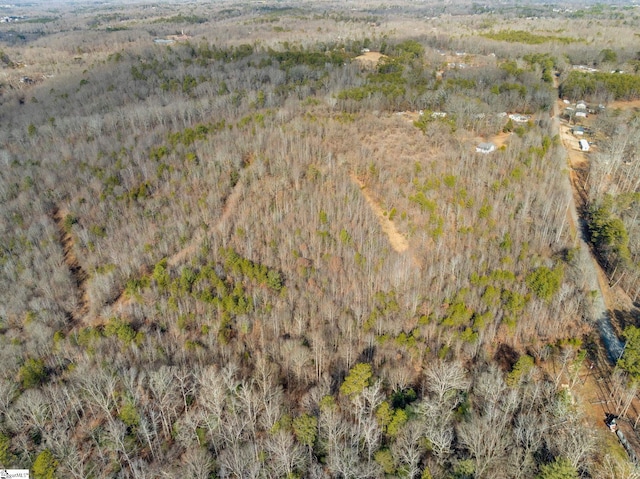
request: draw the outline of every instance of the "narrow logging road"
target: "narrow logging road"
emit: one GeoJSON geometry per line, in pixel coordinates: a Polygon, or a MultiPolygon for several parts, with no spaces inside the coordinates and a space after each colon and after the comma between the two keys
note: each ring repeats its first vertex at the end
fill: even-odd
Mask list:
{"type": "MultiPolygon", "coordinates": [[[[568,146],[563,138],[564,153],[563,157],[570,171],[566,176],[566,186],[571,193],[568,211],[572,223],[575,227],[577,232],[577,242],[576,246],[579,252],[578,264],[581,265],[585,288],[589,291],[595,292],[591,306],[587,312],[589,320],[598,327],[602,343],[607,353],[610,363],[615,364],[620,357],[624,349],[624,343],[617,335],[612,325],[610,315],[604,300],[604,292],[610,287],[603,276],[599,274],[600,268],[596,258],[593,254],[586,235],[586,224],[583,218],[579,217],[575,198],[580,195],[580,191],[572,191],[580,187],[576,183],[572,182],[570,173],[572,166],[569,160],[568,146]]],[[[554,101],[553,126],[554,134],[562,138],[560,130],[560,110],[558,106],[558,101],[554,101]]],[[[556,87],[558,87],[556,78],[556,87]]]]}

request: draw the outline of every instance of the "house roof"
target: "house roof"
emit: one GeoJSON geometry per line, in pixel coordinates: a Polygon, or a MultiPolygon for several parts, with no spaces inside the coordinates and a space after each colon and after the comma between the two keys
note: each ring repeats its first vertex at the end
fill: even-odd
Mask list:
{"type": "Polygon", "coordinates": [[[479,144],[478,144],[476,148],[476,152],[480,152],[487,153],[494,151],[495,151],[496,147],[495,144],[488,142],[484,142],[479,144]]]}

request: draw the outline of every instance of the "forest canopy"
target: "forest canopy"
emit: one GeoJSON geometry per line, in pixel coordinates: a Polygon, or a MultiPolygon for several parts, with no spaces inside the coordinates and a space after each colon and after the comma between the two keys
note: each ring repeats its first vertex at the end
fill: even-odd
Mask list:
{"type": "MultiPolygon", "coordinates": [[[[639,18],[629,12],[622,25],[614,7],[597,8],[584,19],[547,5],[510,5],[500,13],[476,4],[407,2],[388,8],[357,2],[348,11],[341,3],[134,3],[130,5],[92,3],[36,12],[36,3],[6,12],[35,20],[1,22],[0,149],[0,468],[29,468],[35,477],[64,478],[220,477],[265,478],[480,478],[629,477],[634,466],[604,424],[601,402],[619,415],[621,429],[636,420],[637,318],[631,306],[613,317],[610,345],[600,339],[603,308],[591,252],[575,227],[581,219],[605,275],[631,297],[638,294],[637,119],[633,110],[603,109],[581,131],[594,145],[582,168],[567,168],[569,121],[558,117],[559,97],[616,96],[617,81],[632,85],[635,75],[572,72],[568,57],[623,66],[631,60],[639,18]],[[610,39],[607,48],[582,41],[588,33],[610,39]],[[562,32],[570,16],[577,26],[570,37],[562,32]],[[629,346],[615,367],[624,345],[614,331],[623,331],[629,346]],[[572,188],[571,177],[580,180],[579,195],[572,188]],[[490,34],[499,18],[504,30],[490,34]]],[[[636,87],[626,86],[622,98],[632,98],[636,87]]]]}
{"type": "Polygon", "coordinates": [[[569,73],[567,77],[562,83],[560,91],[561,95],[574,100],[589,98],[596,96],[605,97],[609,96],[617,100],[632,100],[640,98],[640,75],[618,72],[613,72],[609,73],[603,72],[583,72],[574,70],[569,73]]]}

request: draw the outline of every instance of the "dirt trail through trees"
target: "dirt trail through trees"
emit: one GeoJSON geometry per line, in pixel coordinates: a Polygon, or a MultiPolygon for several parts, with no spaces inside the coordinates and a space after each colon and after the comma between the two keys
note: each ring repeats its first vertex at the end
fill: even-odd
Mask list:
{"type": "MultiPolygon", "coordinates": [[[[168,258],[167,263],[170,267],[175,267],[194,254],[204,239],[206,235],[221,231],[233,212],[236,208],[241,196],[243,187],[242,180],[241,178],[234,187],[226,200],[220,217],[216,223],[205,232],[198,230],[186,246],[168,258]]],[[[117,311],[122,309],[130,299],[122,292],[116,299],[113,304],[113,309],[117,311]]],[[[142,276],[149,273],[142,272],[139,276],[142,276]]]]}
{"type": "Polygon", "coordinates": [[[198,232],[185,247],[176,253],[167,260],[168,265],[174,267],[180,263],[186,258],[194,254],[197,248],[201,243],[205,235],[220,232],[237,206],[241,196],[243,188],[243,182],[241,178],[233,188],[226,200],[224,204],[221,216],[215,224],[206,232],[198,232]]]}
{"type": "Polygon", "coordinates": [[[392,247],[396,252],[401,253],[405,252],[409,246],[407,239],[399,232],[392,221],[385,215],[383,210],[374,199],[371,195],[366,185],[353,174],[351,174],[352,180],[359,186],[361,191],[367,202],[377,216],[383,231],[387,236],[392,247]]]}
{"type": "Polygon", "coordinates": [[[68,212],[55,208],[52,215],[53,219],[58,231],[58,240],[63,250],[63,259],[75,284],[77,300],[75,308],[71,311],[66,311],[67,319],[72,323],[81,322],[88,313],[88,298],[86,288],[87,274],[82,268],[74,251],[74,241],[73,236],[68,232],[71,222],[66,218],[70,218],[68,212]]]}

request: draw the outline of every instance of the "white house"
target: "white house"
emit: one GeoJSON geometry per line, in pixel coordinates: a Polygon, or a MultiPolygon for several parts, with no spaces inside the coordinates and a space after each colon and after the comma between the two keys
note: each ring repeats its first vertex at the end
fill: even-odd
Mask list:
{"type": "Polygon", "coordinates": [[[529,121],[530,117],[526,115],[516,114],[511,114],[510,113],[509,118],[513,121],[521,123],[525,123],[529,121]]]}
{"type": "Polygon", "coordinates": [[[495,144],[488,142],[484,143],[480,143],[476,148],[476,152],[486,154],[490,153],[496,150],[496,148],[495,144]]]}

